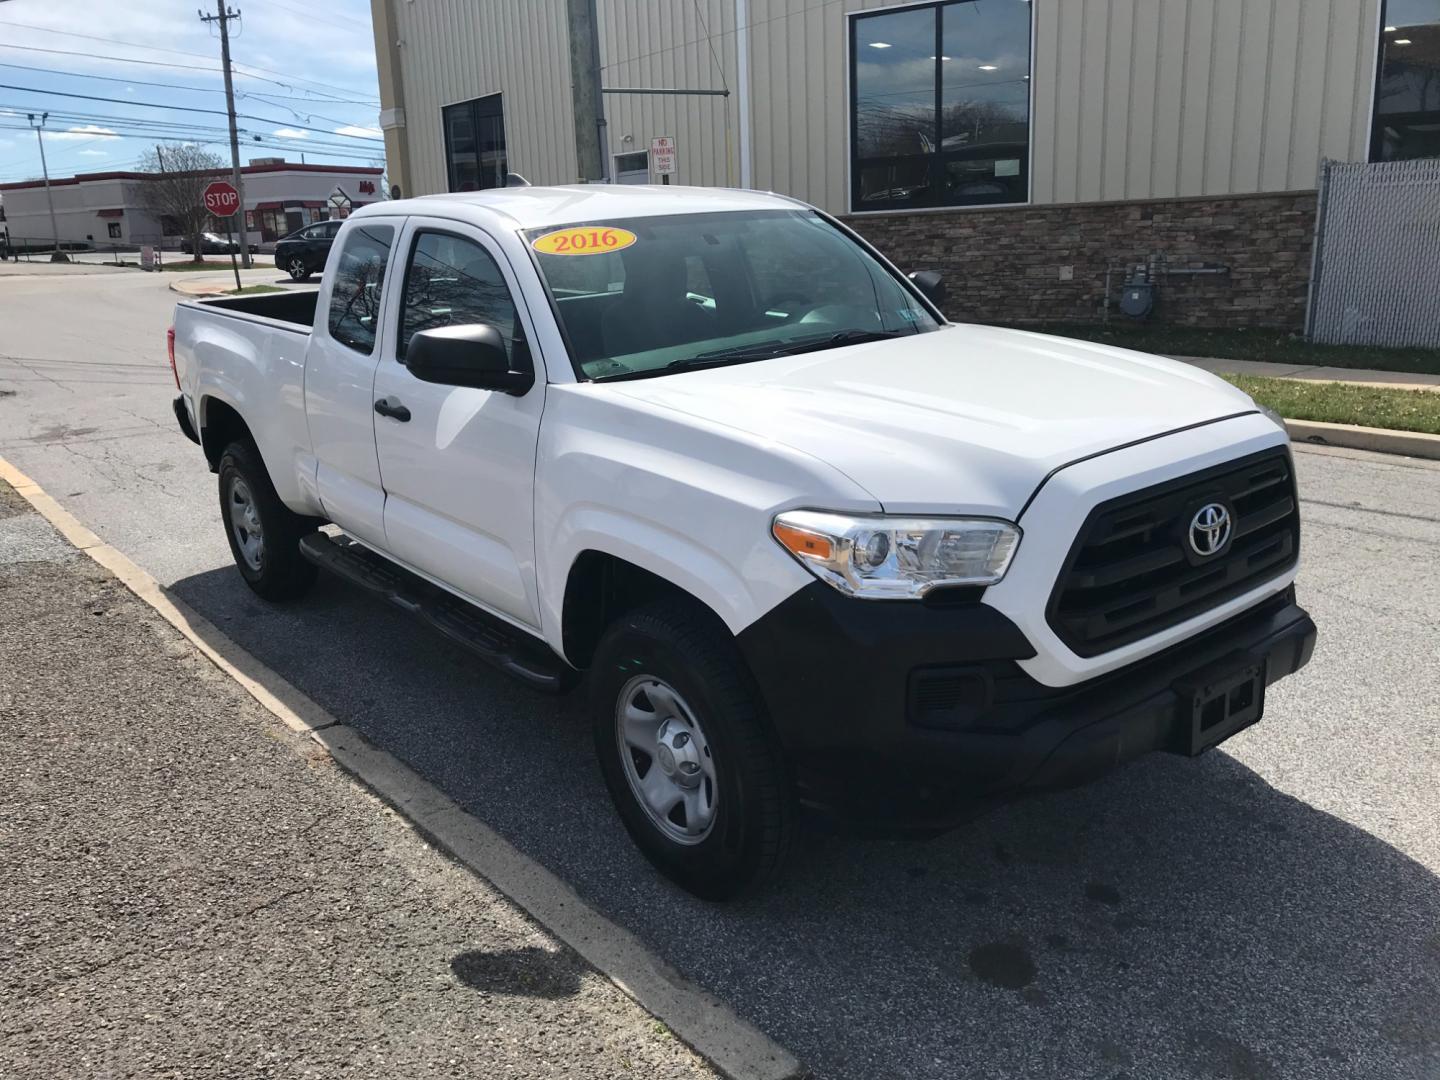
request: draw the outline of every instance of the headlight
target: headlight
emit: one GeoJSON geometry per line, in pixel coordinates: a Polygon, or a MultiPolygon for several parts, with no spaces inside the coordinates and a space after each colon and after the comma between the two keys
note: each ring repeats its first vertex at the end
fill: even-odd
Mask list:
{"type": "Polygon", "coordinates": [[[845,594],[866,599],[914,599],[937,587],[955,585],[990,585],[1002,580],[1022,534],[1016,525],[987,519],[936,519],[878,516],[854,516],[812,511],[789,511],[776,516],[772,528],[775,538],[800,562],[822,580],[845,594]]]}

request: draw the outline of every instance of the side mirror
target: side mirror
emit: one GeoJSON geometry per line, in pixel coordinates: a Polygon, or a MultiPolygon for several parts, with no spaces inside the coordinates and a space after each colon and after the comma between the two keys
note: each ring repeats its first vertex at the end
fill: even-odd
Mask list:
{"type": "Polygon", "coordinates": [[[909,273],[908,277],[912,284],[929,300],[938,308],[943,309],[946,293],[943,276],[940,272],[932,270],[922,270],[909,273]]]}
{"type": "MultiPolygon", "coordinates": [[[[494,326],[486,323],[440,327],[417,332],[410,340],[403,360],[411,374],[422,381],[446,385],[495,390],[518,396],[524,394],[534,383],[533,370],[511,370],[503,338],[494,326]]],[[[523,348],[517,341],[517,354],[523,348]]]]}

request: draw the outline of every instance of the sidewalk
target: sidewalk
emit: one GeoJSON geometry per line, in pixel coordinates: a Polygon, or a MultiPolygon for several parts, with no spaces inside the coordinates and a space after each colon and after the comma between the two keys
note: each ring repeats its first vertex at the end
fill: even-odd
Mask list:
{"type": "MultiPolygon", "coordinates": [[[[167,279],[170,290],[184,296],[197,297],[225,295],[234,289],[234,273],[228,265],[217,268],[216,274],[209,271],[175,272],[161,272],[167,279]]],[[[268,267],[256,266],[249,270],[240,269],[241,285],[248,286],[262,284],[287,287],[292,284],[287,275],[272,266],[268,267]]],[[[318,277],[310,282],[311,287],[318,285],[318,277]]]]}
{"type": "Polygon", "coordinates": [[[633,1001],[531,923],[493,889],[431,848],[397,815],[339,771],[318,747],[283,727],[106,572],[63,540],[8,487],[0,482],[0,906],[0,1077],[27,1078],[133,1075],[232,1078],[253,1076],[700,1077],[714,1074],[633,1001]]]}
{"type": "Polygon", "coordinates": [[[1315,382],[1337,382],[1391,389],[1423,389],[1440,391],[1440,375],[1365,369],[1358,369],[1180,356],[1171,358],[1214,373],[1247,375],[1315,382]]]}

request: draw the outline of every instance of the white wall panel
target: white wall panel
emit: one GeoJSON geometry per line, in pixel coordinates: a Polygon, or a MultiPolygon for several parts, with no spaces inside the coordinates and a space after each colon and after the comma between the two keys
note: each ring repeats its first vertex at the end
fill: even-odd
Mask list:
{"type": "MultiPolygon", "coordinates": [[[[1035,0],[1031,187],[1037,203],[1206,195],[1314,187],[1320,158],[1364,159],[1374,76],[1378,0],[1035,0]]],[[[511,167],[537,182],[568,182],[575,172],[564,0],[393,0],[401,38],[407,123],[418,191],[445,189],[440,106],[503,90],[511,167]]],[[[599,0],[603,81],[607,86],[730,89],[731,97],[606,97],[610,152],[642,151],[656,135],[677,139],[680,183],[738,183],[740,130],[735,0],[599,0]]],[[[884,0],[748,0],[754,183],[842,212],[847,210],[849,12],[899,6],[884,0]]]]}

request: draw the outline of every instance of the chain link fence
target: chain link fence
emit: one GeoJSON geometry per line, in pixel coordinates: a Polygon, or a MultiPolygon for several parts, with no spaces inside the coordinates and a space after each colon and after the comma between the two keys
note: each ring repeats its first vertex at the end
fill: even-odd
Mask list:
{"type": "Polygon", "coordinates": [[[57,251],[65,260],[54,260],[57,250],[54,238],[0,235],[0,261],[35,262],[65,261],[91,263],[103,262],[115,265],[142,265],[142,248],[151,247],[154,264],[161,265],[168,258],[173,261],[188,261],[194,257],[182,252],[182,242],[172,237],[164,237],[159,234],[140,234],[125,240],[62,240],[57,251]]]}
{"type": "Polygon", "coordinates": [[[1324,162],[1321,172],[1307,330],[1310,340],[1328,344],[1440,347],[1440,159],[1378,163],[1324,162]]]}

